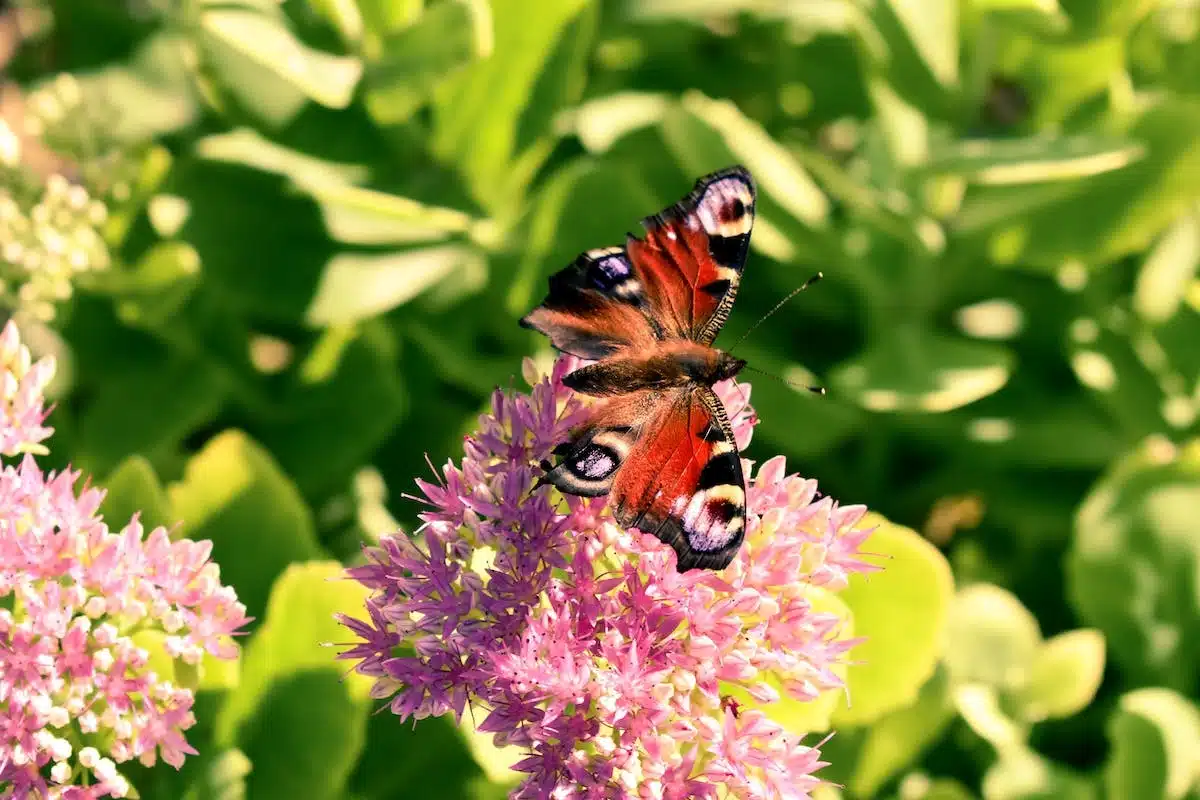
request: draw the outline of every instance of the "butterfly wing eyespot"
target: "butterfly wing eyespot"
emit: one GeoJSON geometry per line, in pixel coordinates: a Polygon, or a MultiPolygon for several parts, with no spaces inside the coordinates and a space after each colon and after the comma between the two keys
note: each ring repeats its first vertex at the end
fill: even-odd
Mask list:
{"type": "Polygon", "coordinates": [[[677,555],[677,568],[682,572],[695,568],[722,569],[733,559],[745,535],[746,488],[740,457],[723,406],[711,389],[700,388],[681,393],[673,402],[660,409],[630,451],[611,488],[614,516],[621,525],[649,532],[673,548],[677,555]]]}
{"type": "Polygon", "coordinates": [[[664,211],[643,220],[646,235],[644,240],[629,238],[625,249],[641,280],[645,303],[670,323],[675,334],[710,345],[727,319],[736,295],[747,256],[755,216],[756,188],[750,173],[744,167],[734,166],[700,178],[690,194],[664,211]]]}

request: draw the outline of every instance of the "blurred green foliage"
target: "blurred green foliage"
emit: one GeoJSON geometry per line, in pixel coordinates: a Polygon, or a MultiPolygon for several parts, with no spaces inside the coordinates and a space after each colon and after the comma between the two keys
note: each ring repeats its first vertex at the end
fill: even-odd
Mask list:
{"type": "MultiPolygon", "coordinates": [[[[848,667],[849,697],[782,711],[799,732],[835,729],[822,797],[1164,800],[1200,797],[1200,169],[1200,5],[1162,0],[23,0],[16,8],[23,42],[5,71],[27,98],[22,112],[3,111],[31,170],[65,175],[108,207],[90,220],[108,250],[47,315],[41,305],[26,336],[34,350],[60,355],[54,457],[107,478],[106,514],[169,524],[213,543],[223,573],[258,619],[238,667],[175,675],[199,688],[194,757],[179,774],[162,766],[130,775],[143,797],[499,797],[511,778],[485,738],[435,719],[410,728],[381,713],[320,642],[346,640],[330,616],[361,604],[355,585],[330,580],[366,541],[416,516],[402,496],[432,460],[453,459],[492,387],[511,385],[522,356],[547,344],[514,324],[542,295],[545,278],[584,249],[614,242],[709,170],[741,161],[758,177],[761,201],[747,277],[729,326],[732,339],[818,268],[828,277],[757,331],[741,352],[758,370],[830,387],[823,399],[761,376],[753,385],[761,424],[747,456],[760,461],[779,451],[841,502],[864,502],[884,516],[873,544],[887,568],[844,593],[864,664],[848,667]]],[[[38,182],[18,184],[0,139],[0,176],[35,204],[38,182]]],[[[13,261],[5,281],[29,279],[13,261]]]]}

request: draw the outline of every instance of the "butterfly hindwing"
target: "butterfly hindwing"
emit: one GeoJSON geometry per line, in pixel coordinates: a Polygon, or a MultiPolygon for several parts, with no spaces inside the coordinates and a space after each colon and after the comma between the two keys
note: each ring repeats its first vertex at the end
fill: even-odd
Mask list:
{"type": "Polygon", "coordinates": [[[637,439],[613,479],[610,492],[614,516],[620,524],[650,533],[675,549],[680,572],[695,568],[722,569],[732,560],[745,534],[745,483],[739,455],[722,403],[711,389],[704,387],[679,391],[664,399],[637,439]]]}
{"type": "Polygon", "coordinates": [[[609,491],[617,473],[625,462],[642,427],[656,406],[658,399],[653,392],[635,392],[610,399],[596,405],[593,409],[587,424],[574,431],[570,440],[555,448],[555,455],[559,457],[557,464],[549,465],[546,474],[541,477],[538,484],[549,484],[566,493],[591,497],[603,495],[609,491]]]}

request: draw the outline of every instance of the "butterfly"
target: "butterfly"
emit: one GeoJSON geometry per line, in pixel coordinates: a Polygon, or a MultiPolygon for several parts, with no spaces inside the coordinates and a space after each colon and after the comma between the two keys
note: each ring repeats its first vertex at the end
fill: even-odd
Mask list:
{"type": "Polygon", "coordinates": [[[549,279],[549,294],[520,324],[545,334],[557,350],[594,362],[566,374],[563,383],[575,391],[599,398],[587,420],[554,450],[558,463],[543,462],[546,473],[537,481],[573,495],[591,497],[607,494],[617,523],[653,534],[676,551],[678,571],[725,568],[737,553],[746,532],[746,487],[738,450],[725,407],[711,387],[738,374],[746,362],[711,346],[731,311],[746,260],[755,213],[756,188],[749,171],[738,165],[701,177],[687,197],[643,221],[644,239],[628,233],[625,246],[589,250],[549,279]]]}

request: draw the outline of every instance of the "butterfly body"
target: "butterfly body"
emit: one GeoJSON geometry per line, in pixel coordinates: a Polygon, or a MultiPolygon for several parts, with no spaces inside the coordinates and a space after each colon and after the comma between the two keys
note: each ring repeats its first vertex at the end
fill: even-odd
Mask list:
{"type": "Polygon", "coordinates": [[[745,533],[745,484],[739,455],[725,409],[712,386],[737,374],[746,362],[712,346],[731,309],[744,266],[754,216],[755,186],[746,169],[734,167],[701,178],[688,196],[662,212],[644,219],[645,238],[628,237],[625,246],[590,250],[550,278],[548,297],[521,322],[547,335],[557,349],[594,362],[567,374],[563,383],[575,390],[598,398],[586,423],[572,432],[570,440],[557,448],[558,464],[544,464],[547,473],[538,481],[579,496],[608,495],[617,522],[653,534],[676,550],[678,570],[725,567],[737,552],[745,533]]]}

